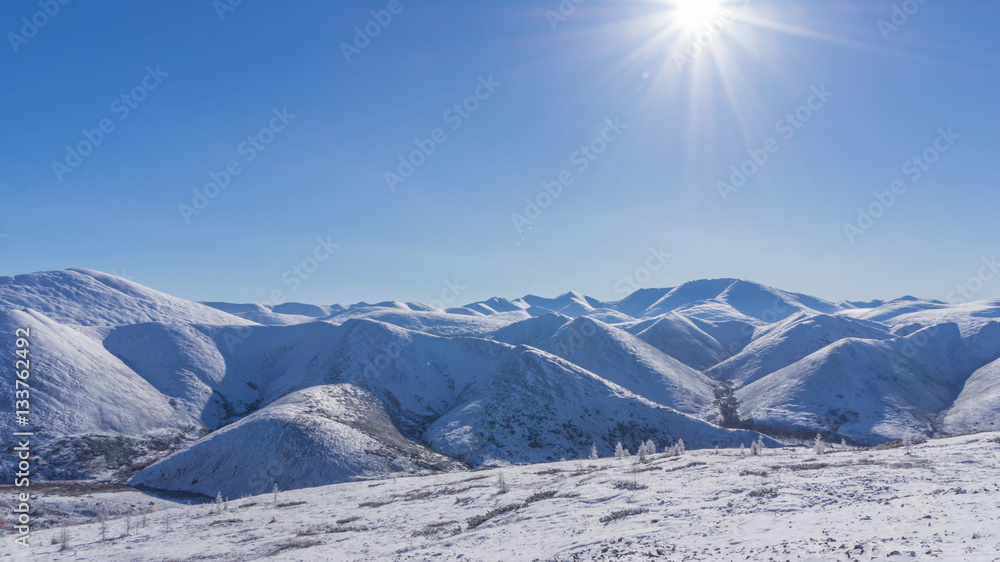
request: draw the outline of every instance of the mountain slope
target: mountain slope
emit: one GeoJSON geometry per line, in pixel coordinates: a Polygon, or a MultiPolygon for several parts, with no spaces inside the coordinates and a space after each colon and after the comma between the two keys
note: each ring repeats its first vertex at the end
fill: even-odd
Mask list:
{"type": "MultiPolygon", "coordinates": [[[[788,431],[823,432],[861,442],[875,442],[902,438],[907,431],[917,434],[933,434],[935,417],[950,405],[959,394],[962,379],[954,370],[947,357],[947,349],[932,342],[913,355],[903,350],[915,335],[907,338],[885,341],[857,339],[843,339],[787,367],[760,379],[736,392],[740,417],[788,431]]],[[[954,337],[958,337],[956,325],[948,325],[954,337]]]]}
{"type": "Polygon", "coordinates": [[[679,314],[669,313],[665,315],[629,326],[627,330],[641,340],[664,353],[699,371],[703,371],[725,360],[729,355],[724,345],[704,331],[692,321],[679,314]]]}
{"type": "Polygon", "coordinates": [[[706,371],[706,375],[719,380],[730,380],[746,385],[795,363],[837,341],[849,338],[877,340],[891,339],[892,335],[876,325],[846,318],[826,315],[810,316],[801,313],[761,330],[752,342],[737,355],[706,371]]]}
{"type": "MultiPolygon", "coordinates": [[[[489,376],[477,379],[471,387],[461,394],[457,403],[429,427],[423,437],[435,450],[475,465],[494,459],[522,462],[540,462],[564,458],[583,458],[595,443],[601,455],[610,455],[619,440],[634,452],[641,442],[651,439],[661,446],[681,438],[692,447],[734,446],[756,440],[758,435],[753,432],[725,430],[649,401],[580,368],[533,348],[522,346],[509,355],[503,365],[489,376]]],[[[778,445],[772,440],[766,439],[771,446],[778,445]]]]}
{"type": "Polygon", "coordinates": [[[588,317],[573,320],[557,315],[549,315],[517,323],[495,333],[493,338],[517,345],[529,345],[556,355],[636,394],[659,404],[692,414],[708,414],[713,408],[715,384],[708,378],[673,358],[626,332],[588,317]]]}
{"type": "MultiPolygon", "coordinates": [[[[150,430],[195,424],[194,419],[177,413],[162,394],[102,347],[99,341],[73,327],[64,326],[35,311],[0,312],[0,331],[12,335],[17,327],[30,327],[31,405],[31,421],[42,435],[54,436],[90,433],[116,433],[126,435],[140,435],[150,430]]],[[[2,415],[0,419],[0,428],[11,429],[14,421],[12,415],[2,415]]],[[[13,365],[13,351],[8,351],[10,359],[9,364],[13,365]]]]}
{"type": "Polygon", "coordinates": [[[976,371],[966,382],[961,393],[950,408],[945,413],[942,424],[945,430],[954,433],[963,433],[979,431],[994,431],[1000,429],[1000,359],[976,371]]]}

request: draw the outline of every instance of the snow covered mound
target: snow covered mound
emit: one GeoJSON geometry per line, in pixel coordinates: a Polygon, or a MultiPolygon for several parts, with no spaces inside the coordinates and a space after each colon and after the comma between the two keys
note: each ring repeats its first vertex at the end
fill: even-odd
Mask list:
{"type": "Polygon", "coordinates": [[[249,324],[248,321],[201,304],[177,298],[111,275],[84,269],[71,269],[0,278],[0,310],[33,309],[63,324],[90,326],[118,326],[144,322],[189,323],[229,325],[249,324]]]}
{"type": "Polygon", "coordinates": [[[463,465],[404,438],[393,424],[380,401],[369,393],[350,385],[326,385],[292,393],[265,408],[205,437],[187,448],[149,467],[131,479],[130,484],[172,490],[183,490],[213,496],[220,492],[227,497],[262,494],[277,486],[282,491],[361,479],[383,477],[392,473],[407,473],[460,469],[463,465]]]}

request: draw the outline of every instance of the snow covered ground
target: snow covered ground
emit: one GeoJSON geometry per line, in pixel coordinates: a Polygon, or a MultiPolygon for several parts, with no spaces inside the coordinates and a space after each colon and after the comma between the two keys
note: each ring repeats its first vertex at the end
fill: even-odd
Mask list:
{"type": "MultiPolygon", "coordinates": [[[[33,532],[30,551],[7,545],[1,560],[103,560],[130,561],[201,560],[491,560],[502,561],[541,560],[775,560],[887,560],[999,561],[1000,551],[1000,433],[983,433],[929,441],[907,449],[847,450],[832,446],[824,456],[809,448],[765,449],[763,456],[751,456],[748,450],[700,450],[677,456],[655,455],[647,463],[613,459],[585,460],[333,485],[230,500],[219,513],[213,504],[186,505],[155,500],[152,506],[124,490],[129,501],[155,509],[142,523],[138,514],[127,519],[120,513],[108,522],[104,541],[98,522],[70,525],[68,549],[61,550],[61,526],[33,532]],[[497,482],[501,474],[510,490],[502,493],[497,482]]],[[[59,520],[74,518],[57,515],[58,509],[73,509],[78,522],[88,510],[55,493],[42,493],[34,502],[59,520]]],[[[111,491],[87,499],[114,504],[111,491]]]]}

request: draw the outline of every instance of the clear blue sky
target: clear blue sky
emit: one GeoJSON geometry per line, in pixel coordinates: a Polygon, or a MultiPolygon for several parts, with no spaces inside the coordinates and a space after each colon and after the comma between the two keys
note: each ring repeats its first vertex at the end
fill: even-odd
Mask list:
{"type": "MultiPolygon", "coordinates": [[[[7,0],[0,5],[0,123],[0,275],[79,267],[115,272],[162,291],[195,300],[262,301],[278,289],[286,300],[318,303],[436,299],[451,279],[465,287],[457,301],[577,291],[600,298],[620,298],[615,285],[647,263],[651,246],[671,254],[641,285],[664,287],[699,278],[741,277],[830,299],[891,298],[908,294],[940,299],[981,271],[983,258],[1000,253],[998,232],[1000,139],[1000,4],[992,0],[909,2],[896,30],[878,25],[893,18],[893,1],[757,1],[714,14],[716,35],[701,34],[701,49],[685,51],[700,23],[670,1],[590,0],[557,19],[558,1],[245,1],[221,15],[212,0],[145,2],[7,0]],[[851,243],[844,228],[898,179],[907,190],[851,243]],[[725,201],[717,184],[769,141],[776,153],[725,201]],[[439,129],[432,154],[391,190],[384,175],[439,129]],[[181,211],[209,181],[233,161],[239,171],[198,215],[181,211]],[[566,169],[572,180],[539,216],[524,208],[566,169]],[[314,254],[320,238],[340,244],[307,279],[288,272],[314,254]],[[356,33],[387,7],[399,12],[367,42],[356,33]],[[936,144],[949,148],[924,170],[905,163],[936,144]],[[79,162],[65,147],[86,146],[103,124],[110,132],[79,162]],[[797,110],[808,119],[792,130],[778,121],[797,110]],[[478,92],[481,98],[458,113],[452,107],[478,92]],[[594,161],[575,152],[594,141],[594,161]],[[617,133],[607,129],[607,118],[628,126],[617,133]],[[812,94],[813,87],[833,93],[825,102],[812,94]],[[939,128],[960,136],[938,141],[939,128]]],[[[1000,298],[1000,277],[983,283],[977,298],[1000,298]]]]}

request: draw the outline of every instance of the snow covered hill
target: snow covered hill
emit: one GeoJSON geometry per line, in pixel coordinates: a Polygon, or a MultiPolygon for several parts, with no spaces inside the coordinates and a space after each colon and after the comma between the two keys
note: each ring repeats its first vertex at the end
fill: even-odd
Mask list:
{"type": "MultiPolygon", "coordinates": [[[[0,330],[31,326],[34,375],[32,418],[40,437],[39,473],[48,478],[99,478],[119,481],[135,476],[145,485],[208,493],[222,487],[224,477],[187,477],[209,465],[220,475],[257,460],[264,477],[293,487],[430,469],[583,458],[593,445],[608,455],[618,442],[633,449],[646,438],[669,444],[683,438],[690,448],[755,442],[758,428],[787,443],[819,432],[830,439],[875,444],[912,434],[933,435],[992,428],[1000,412],[997,363],[1000,359],[1000,300],[956,305],[914,298],[838,304],[733,278],[697,281],[666,289],[643,289],[617,302],[604,302],[572,291],[557,297],[495,298],[445,309],[409,302],[269,305],[189,302],[103,273],[77,269],[0,278],[0,330]],[[312,470],[274,475],[263,469],[280,461],[273,448],[242,446],[282,438],[315,453],[298,459],[312,470]]],[[[0,406],[0,430],[12,431],[9,400],[0,406]]],[[[258,492],[270,484],[231,483],[233,492],[258,492]]],[[[7,476],[12,456],[0,459],[7,476]]]]}
{"type": "Polygon", "coordinates": [[[228,498],[267,493],[275,486],[285,490],[312,487],[333,483],[385,476],[396,472],[409,473],[463,469],[463,465],[403,437],[392,423],[382,404],[374,396],[351,385],[330,385],[314,387],[290,394],[260,410],[206,437],[144,470],[130,480],[129,484],[163,489],[188,491],[212,496],[220,492],[228,498]]]}

